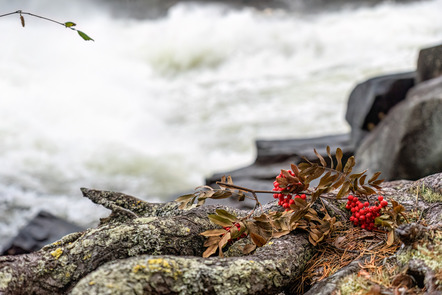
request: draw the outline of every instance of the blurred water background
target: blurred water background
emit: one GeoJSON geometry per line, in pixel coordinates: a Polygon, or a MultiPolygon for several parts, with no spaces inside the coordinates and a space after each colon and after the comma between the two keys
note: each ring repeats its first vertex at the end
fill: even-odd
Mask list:
{"type": "Polygon", "coordinates": [[[350,129],[344,119],[347,96],[355,84],[375,75],[414,70],[419,49],[440,42],[442,38],[442,0],[397,2],[381,1],[369,5],[349,6],[338,2],[335,6],[309,6],[307,1],[293,1],[285,8],[260,9],[218,2],[196,3],[188,2],[134,1],[0,0],[0,14],[21,10],[58,20],[76,22],[78,28],[94,38],[96,42],[84,42],[75,32],[52,23],[25,15],[26,27],[21,27],[18,14],[0,18],[0,246],[41,209],[83,226],[90,226],[109,213],[81,196],[80,187],[122,191],[150,201],[164,201],[204,183],[204,178],[214,172],[233,169],[250,164],[255,158],[254,140],[308,137],[346,132],[350,129]]]}

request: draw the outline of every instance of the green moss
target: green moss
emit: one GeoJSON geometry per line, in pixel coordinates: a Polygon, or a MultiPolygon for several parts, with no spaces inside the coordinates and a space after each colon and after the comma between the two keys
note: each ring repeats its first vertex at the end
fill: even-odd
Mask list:
{"type": "Polygon", "coordinates": [[[426,265],[432,269],[437,273],[442,271],[442,233],[438,232],[434,233],[433,241],[431,244],[428,242],[418,246],[417,249],[411,249],[403,253],[397,255],[397,260],[403,264],[407,264],[411,259],[419,259],[424,261],[426,265]]]}
{"type": "Polygon", "coordinates": [[[442,194],[435,192],[430,188],[426,187],[423,183],[421,186],[416,186],[418,187],[413,188],[413,194],[414,192],[417,196],[417,197],[421,196],[424,200],[430,203],[442,202],[442,194]]]}

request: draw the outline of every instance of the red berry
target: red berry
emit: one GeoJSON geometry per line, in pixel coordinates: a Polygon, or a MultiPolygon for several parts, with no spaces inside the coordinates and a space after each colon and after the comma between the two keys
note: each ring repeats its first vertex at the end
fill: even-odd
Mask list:
{"type": "Polygon", "coordinates": [[[382,207],[386,207],[388,204],[388,202],[384,200],[383,201],[382,200],[380,204],[381,206],[382,207]]]}
{"type": "Polygon", "coordinates": [[[379,202],[382,202],[383,200],[383,196],[379,196],[378,199],[379,202]]]}

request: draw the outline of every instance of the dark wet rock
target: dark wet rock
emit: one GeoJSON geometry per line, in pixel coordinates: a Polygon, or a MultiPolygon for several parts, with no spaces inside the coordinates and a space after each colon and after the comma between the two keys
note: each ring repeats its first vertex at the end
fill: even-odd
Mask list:
{"type": "Polygon", "coordinates": [[[84,230],[84,229],[74,224],[70,223],[47,212],[41,211],[23,228],[22,228],[18,234],[6,247],[2,254],[3,255],[15,255],[29,253],[39,250],[45,245],[49,244],[58,240],[68,234],[84,230]]]}
{"type": "Polygon", "coordinates": [[[417,81],[418,83],[438,77],[442,75],[442,45],[438,45],[433,47],[422,49],[419,54],[417,65],[417,81]]]}
{"type": "Polygon", "coordinates": [[[351,142],[357,147],[365,136],[383,119],[393,106],[405,99],[407,92],[414,86],[416,73],[414,72],[407,72],[405,73],[393,74],[372,78],[357,85],[353,90],[350,95],[347,106],[346,119],[351,127],[351,142]]]}
{"type": "Polygon", "coordinates": [[[442,171],[442,76],[419,84],[408,92],[406,99],[393,108],[388,115],[364,140],[356,153],[357,167],[367,169],[372,173],[376,171],[381,171],[384,178],[388,180],[401,179],[409,179],[413,180],[442,171]]]}

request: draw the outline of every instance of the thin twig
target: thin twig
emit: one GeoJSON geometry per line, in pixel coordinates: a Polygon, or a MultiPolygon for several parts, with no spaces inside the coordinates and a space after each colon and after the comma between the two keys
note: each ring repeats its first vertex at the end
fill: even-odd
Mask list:
{"type": "Polygon", "coordinates": [[[52,19],[37,15],[27,12],[23,12],[20,10],[14,13],[16,13],[24,14],[28,15],[42,19],[56,23],[63,26],[69,28],[73,30],[75,30],[74,28],[68,27],[65,24],[52,19]]]}
{"type": "Polygon", "coordinates": [[[73,27],[77,25],[76,24],[72,22],[66,22],[64,23],[45,17],[31,13],[22,11],[23,10],[18,10],[13,12],[0,15],[0,17],[8,16],[14,14],[19,14],[20,16],[21,21],[23,28],[25,25],[25,23],[23,15],[27,15],[31,16],[45,20],[58,24],[66,28],[68,28],[72,30],[77,32],[83,39],[87,41],[89,40],[94,41],[93,39],[83,32],[73,27]]]}

